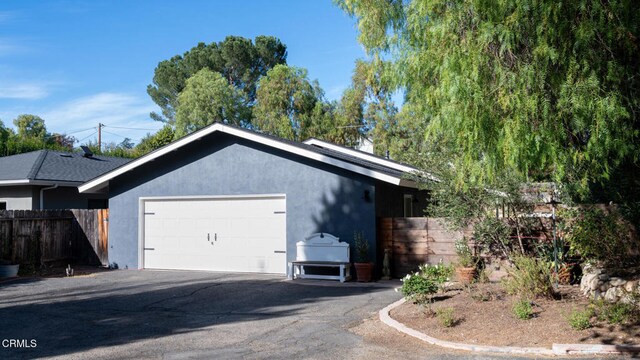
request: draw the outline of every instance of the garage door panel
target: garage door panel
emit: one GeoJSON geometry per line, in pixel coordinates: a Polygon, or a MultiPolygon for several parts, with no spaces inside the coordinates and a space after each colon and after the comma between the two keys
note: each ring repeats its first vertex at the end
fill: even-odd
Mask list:
{"type": "Polygon", "coordinates": [[[286,273],[286,254],[274,252],[286,250],[286,217],[283,212],[286,207],[285,198],[254,198],[213,199],[155,200],[145,202],[145,215],[144,232],[144,248],[153,247],[153,250],[144,250],[144,268],[252,272],[286,273]]]}

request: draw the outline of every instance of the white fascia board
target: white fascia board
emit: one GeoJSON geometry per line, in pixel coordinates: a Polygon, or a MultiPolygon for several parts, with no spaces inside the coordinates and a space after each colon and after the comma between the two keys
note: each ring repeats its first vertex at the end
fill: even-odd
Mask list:
{"type": "Polygon", "coordinates": [[[4,186],[21,185],[29,185],[30,180],[26,179],[22,180],[1,180],[0,182],[0,186],[4,186]]]}
{"type": "Polygon", "coordinates": [[[69,182],[50,180],[39,180],[22,179],[18,180],[0,180],[0,186],[22,186],[26,185],[43,186],[59,185],[60,186],[78,186],[79,182],[69,182]]]}
{"type": "Polygon", "coordinates": [[[312,138],[302,142],[308,145],[312,145],[321,147],[346,154],[352,156],[384,166],[408,173],[416,174],[422,176],[424,176],[433,181],[439,182],[440,180],[430,174],[408,165],[402,164],[353,149],[348,148],[313,138],[312,138]]]}
{"type": "Polygon", "coordinates": [[[420,171],[416,168],[408,165],[401,164],[359,151],[334,144],[317,139],[313,138],[302,142],[309,145],[313,145],[325,148],[352,156],[356,157],[381,165],[401,171],[410,173],[420,171]]]}
{"type": "Polygon", "coordinates": [[[232,135],[271,147],[319,161],[392,184],[399,185],[402,179],[398,177],[392,176],[339,160],[285,143],[243,130],[238,129],[218,123],[210,126],[185,137],[160,149],[154,151],[123,166],[90,181],[78,187],[80,193],[88,192],[104,186],[108,181],[116,177],[154,160],[181,147],[217,131],[232,135]]]}

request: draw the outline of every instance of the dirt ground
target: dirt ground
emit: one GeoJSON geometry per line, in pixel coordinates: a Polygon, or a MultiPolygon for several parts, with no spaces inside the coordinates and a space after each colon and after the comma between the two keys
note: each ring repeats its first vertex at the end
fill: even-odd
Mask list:
{"type": "Polygon", "coordinates": [[[584,310],[589,303],[588,299],[581,295],[577,286],[561,286],[559,290],[561,298],[557,300],[536,299],[533,306],[534,317],[528,320],[517,319],[512,311],[513,297],[506,294],[499,284],[475,284],[471,287],[448,291],[435,297],[430,311],[425,307],[409,301],[391,312],[392,317],[408,326],[438,339],[473,344],[504,346],[549,347],[554,343],[615,344],[640,344],[640,325],[618,325],[614,326],[592,320],[594,327],[584,330],[574,330],[566,319],[573,310],[584,310]],[[453,308],[455,321],[453,327],[445,327],[439,318],[432,313],[441,308],[453,308]]]}

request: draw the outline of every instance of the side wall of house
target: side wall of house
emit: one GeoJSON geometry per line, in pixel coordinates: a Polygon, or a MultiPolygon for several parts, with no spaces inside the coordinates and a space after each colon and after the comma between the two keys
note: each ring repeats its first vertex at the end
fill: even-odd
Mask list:
{"type": "Polygon", "coordinates": [[[429,192],[425,190],[420,190],[412,188],[400,187],[382,182],[376,182],[376,217],[405,217],[404,208],[404,199],[405,195],[412,195],[412,217],[419,217],[426,216],[425,210],[428,204],[429,192]]]}
{"type": "MultiPolygon", "coordinates": [[[[0,203],[5,203],[6,210],[29,210],[34,209],[34,192],[32,186],[8,186],[6,187],[0,187],[0,203]]],[[[37,208],[37,203],[35,203],[35,208],[37,208]]]]}
{"type": "Polygon", "coordinates": [[[142,166],[110,182],[109,261],[117,263],[120,268],[138,268],[138,219],[139,197],[273,194],[286,194],[287,214],[287,261],[296,260],[296,242],[315,232],[327,232],[339,237],[343,241],[352,243],[354,231],[361,230],[370,242],[371,258],[375,257],[376,244],[375,183],[370,178],[229,135],[217,133],[188,145],[153,162],[142,166]],[[364,192],[369,191],[370,199],[365,199],[364,192]]]}
{"type": "MultiPolygon", "coordinates": [[[[59,187],[55,189],[45,190],[43,193],[44,203],[43,201],[44,209],[76,209],[99,208],[106,208],[107,201],[107,195],[93,194],[79,194],[77,187],[59,187]],[[90,199],[103,200],[104,206],[89,206],[90,199]]],[[[40,188],[35,189],[34,199],[37,199],[36,208],[39,208],[40,188]]]]}

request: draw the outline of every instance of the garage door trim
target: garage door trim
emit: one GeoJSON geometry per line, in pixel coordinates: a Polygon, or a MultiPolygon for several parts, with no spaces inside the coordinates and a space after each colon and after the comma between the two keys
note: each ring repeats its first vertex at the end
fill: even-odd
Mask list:
{"type": "MultiPolygon", "coordinates": [[[[139,200],[138,225],[138,269],[144,269],[145,265],[144,253],[145,227],[145,206],[146,202],[164,201],[204,200],[231,200],[240,199],[244,200],[257,199],[285,199],[285,205],[286,203],[286,194],[248,194],[246,195],[206,195],[184,196],[170,196],[148,197],[140,197],[139,200]]],[[[285,231],[285,238],[286,236],[286,229],[285,231]]],[[[284,214],[286,215],[286,210],[284,214]]]]}

